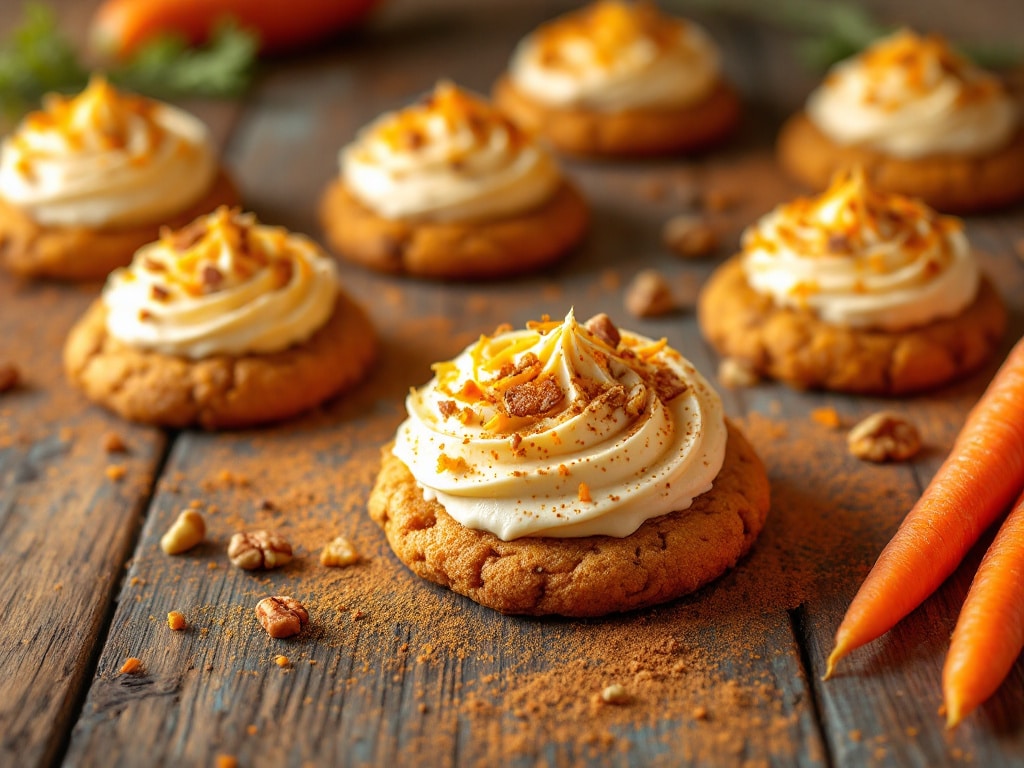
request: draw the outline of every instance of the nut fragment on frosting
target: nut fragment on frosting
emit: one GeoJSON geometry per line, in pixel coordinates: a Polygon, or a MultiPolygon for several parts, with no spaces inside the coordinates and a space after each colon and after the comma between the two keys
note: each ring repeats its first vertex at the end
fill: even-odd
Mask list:
{"type": "Polygon", "coordinates": [[[714,44],[703,30],[694,23],[662,14],[649,2],[628,3],[621,0],[600,0],[593,4],[543,25],[520,43],[512,59],[510,74],[515,87],[542,103],[564,107],[575,106],[601,111],[616,111],[641,108],[675,108],[689,106],[702,100],[712,91],[719,79],[719,57],[714,44]]]}
{"type": "Polygon", "coordinates": [[[687,508],[695,497],[710,490],[724,459],[726,432],[721,401],[702,375],[663,339],[657,342],[617,328],[602,315],[581,326],[571,310],[564,320],[529,323],[525,330],[500,329],[492,336],[483,336],[451,361],[434,364],[435,378],[407,398],[408,419],[399,427],[393,452],[409,469],[428,499],[436,499],[455,520],[470,528],[489,531],[505,541],[526,536],[576,537],[593,535],[628,536],[648,519],[687,508]]]}
{"type": "Polygon", "coordinates": [[[42,110],[29,114],[0,148],[0,198],[28,212],[37,223],[47,226],[117,227],[156,223],[188,208],[210,188],[218,167],[206,128],[198,119],[172,106],[138,96],[120,93],[103,78],[96,75],[79,96],[47,95],[42,110]]]}
{"type": "Polygon", "coordinates": [[[305,341],[328,320],[334,309],[339,287],[334,263],[312,240],[281,228],[261,225],[253,215],[223,207],[177,231],[163,230],[159,240],[138,250],[129,266],[113,272],[103,290],[107,330],[111,337],[131,346],[194,359],[220,354],[237,355],[271,353],[305,341]]]}
{"type": "Polygon", "coordinates": [[[941,215],[918,200],[872,188],[862,170],[837,175],[829,189],[817,198],[800,198],[776,208],[744,232],[742,259],[747,280],[755,291],[771,296],[777,305],[810,309],[824,321],[851,327],[896,331],[923,325],[937,319],[957,315],[974,300],[980,282],[978,269],[959,218],[941,215]]]}
{"type": "Polygon", "coordinates": [[[1015,106],[1000,80],[958,55],[940,36],[919,36],[910,30],[902,30],[876,43],[861,54],[836,65],[819,88],[808,98],[807,115],[831,140],[844,145],[862,144],[901,158],[915,158],[940,153],[979,154],[1002,147],[1009,142],[1020,123],[1015,106]]]}
{"type": "Polygon", "coordinates": [[[385,218],[431,221],[469,221],[493,219],[525,212],[548,201],[561,183],[560,171],[551,156],[489,103],[445,81],[423,100],[400,111],[385,114],[362,131],[355,141],[340,151],[341,172],[346,186],[364,205],[385,218]]]}

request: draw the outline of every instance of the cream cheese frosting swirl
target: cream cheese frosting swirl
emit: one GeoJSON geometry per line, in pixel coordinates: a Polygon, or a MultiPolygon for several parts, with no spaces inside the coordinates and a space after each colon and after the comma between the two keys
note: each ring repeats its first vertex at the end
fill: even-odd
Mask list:
{"type": "Polygon", "coordinates": [[[871,188],[860,170],[835,178],[831,187],[818,198],[801,198],[777,208],[744,232],[742,262],[749,285],[757,292],[771,296],[777,305],[808,308],[826,322],[852,327],[899,331],[958,314],[974,300],[979,284],[978,269],[959,219],[938,214],[920,201],[871,188]]]}
{"type": "Polygon", "coordinates": [[[1018,128],[1019,119],[1015,105],[1000,81],[953,52],[944,40],[934,36],[922,37],[904,29],[878,42],[859,55],[838,64],[808,100],[806,113],[819,129],[837,143],[845,145],[863,144],[894,156],[909,159],[942,153],[980,154],[1006,146],[1018,128]]]}
{"type": "Polygon", "coordinates": [[[628,3],[619,0],[600,0],[594,4],[545,24],[521,41],[514,54],[509,69],[511,79],[516,88],[539,102],[558,107],[579,107],[608,112],[648,108],[680,108],[700,102],[714,89],[720,78],[719,56],[715,45],[704,31],[694,23],[663,15],[650,2],[628,3]]]}
{"type": "Polygon", "coordinates": [[[435,364],[435,378],[407,398],[408,419],[398,428],[393,452],[409,469],[428,499],[437,499],[461,525],[490,532],[505,541],[526,536],[577,537],[595,535],[628,536],[647,519],[689,507],[695,497],[710,490],[724,460],[726,430],[720,398],[686,359],[665,344],[617,329],[603,314],[580,326],[571,310],[563,322],[530,323],[525,330],[500,329],[493,337],[483,336],[452,361],[435,364]]]}
{"type": "Polygon", "coordinates": [[[51,94],[46,98],[43,110],[28,115],[0,149],[0,197],[29,213],[34,220],[46,226],[122,227],[159,222],[188,208],[210,188],[218,166],[205,126],[196,118],[176,108],[138,96],[119,93],[101,77],[94,77],[83,92],[74,98],[51,94]]]}
{"type": "Polygon", "coordinates": [[[339,288],[334,262],[310,239],[278,227],[260,225],[253,216],[223,207],[176,232],[164,231],[159,240],[138,250],[129,266],[112,272],[101,297],[107,310],[106,325],[109,335],[130,346],[193,359],[222,354],[235,355],[273,353],[306,340],[327,322],[334,309],[339,288]]]}
{"type": "Polygon", "coordinates": [[[490,104],[444,81],[423,101],[397,112],[386,114],[363,130],[354,142],[343,149],[340,155],[341,173],[347,188],[365,205],[384,218],[435,221],[466,221],[494,219],[525,212],[549,200],[561,183],[560,171],[551,156],[490,104]]]}

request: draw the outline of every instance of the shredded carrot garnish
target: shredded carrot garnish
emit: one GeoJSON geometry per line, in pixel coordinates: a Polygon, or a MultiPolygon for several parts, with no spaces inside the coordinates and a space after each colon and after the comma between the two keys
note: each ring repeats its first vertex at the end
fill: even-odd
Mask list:
{"type": "Polygon", "coordinates": [[[592,501],[589,488],[587,484],[581,482],[578,487],[578,498],[581,503],[591,503],[592,501]]]}

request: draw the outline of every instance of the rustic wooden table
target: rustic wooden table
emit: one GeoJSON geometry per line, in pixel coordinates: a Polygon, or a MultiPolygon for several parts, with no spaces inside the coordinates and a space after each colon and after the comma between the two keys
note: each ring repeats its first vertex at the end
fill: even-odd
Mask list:
{"type": "MultiPolygon", "coordinates": [[[[669,276],[685,305],[714,266],[735,247],[742,226],[798,190],[779,175],[771,154],[774,131],[817,79],[799,67],[785,35],[734,19],[700,15],[722,46],[727,69],[744,92],[748,114],[737,141],[708,157],[639,163],[565,163],[591,199],[595,215],[589,240],[564,265],[541,276],[493,285],[422,284],[342,267],[348,286],[370,308],[384,344],[375,375],[353,394],[289,425],[237,433],[169,432],[122,423],[70,391],[59,366],[63,337],[99,287],[25,283],[0,275],[0,357],[17,363],[26,383],[0,403],[0,765],[213,765],[218,755],[234,755],[240,765],[946,765],[1010,766],[1024,763],[1024,663],[1019,663],[997,695],[955,732],[947,733],[937,712],[943,652],[979,553],[889,636],[853,656],[834,681],[819,681],[832,634],[858,583],[946,452],[967,410],[986,385],[997,361],[974,377],[930,395],[899,402],[794,392],[773,384],[723,393],[729,414],[743,425],[767,464],[773,486],[773,514],[753,553],[721,581],[676,604],[602,621],[536,620],[502,616],[413,578],[392,555],[364,511],[378,450],[402,418],[402,393],[429,378],[428,362],[450,357],[477,334],[576,307],[578,317],[605,310],[623,322],[622,288],[640,268],[656,267],[669,276]],[[846,455],[843,434],[811,419],[814,408],[833,407],[847,425],[882,406],[896,407],[920,423],[929,449],[912,464],[867,467],[846,455]],[[735,197],[736,205],[713,215],[727,236],[720,256],[700,262],[678,261],[658,241],[661,222],[688,205],[693,192],[710,189],[735,197]],[[291,566],[258,580],[229,566],[222,546],[237,527],[279,525],[304,555],[291,566]],[[289,592],[308,602],[312,629],[294,641],[271,641],[251,617],[259,597],[289,592]],[[157,540],[178,512],[194,500],[207,512],[211,542],[185,558],[163,556],[157,540]],[[315,557],[329,530],[353,537],[366,559],[354,569],[326,574],[315,557]],[[600,681],[622,683],[638,693],[626,707],[591,703],[600,681]],[[173,608],[189,616],[190,630],[171,634],[162,618],[173,608]],[[130,446],[123,456],[106,455],[101,440],[113,430],[130,446]],[[672,675],[650,661],[657,652],[679,656],[672,675]],[[129,655],[144,660],[143,675],[117,674],[129,655]],[[126,469],[120,482],[105,474],[112,463],[126,469]]],[[[315,201],[336,168],[336,150],[377,113],[405,103],[443,76],[486,92],[519,36],[568,4],[540,0],[485,3],[393,1],[365,33],[307,55],[268,62],[243,102],[187,105],[208,121],[250,207],[264,220],[318,236],[315,201]]],[[[1024,234],[1024,208],[968,220],[968,232],[1012,312],[1001,356],[1024,329],[1024,268],[1012,247],[1024,234]]],[[[993,0],[979,14],[953,3],[905,3],[905,20],[976,38],[1024,30],[1021,5],[993,0]]],[[[662,319],[624,323],[653,337],[664,336],[711,375],[718,361],[700,338],[692,311],[662,319]]],[[[94,3],[63,3],[61,23],[78,30],[94,3]]],[[[11,28],[20,9],[10,2],[0,7],[0,32],[11,28]]]]}

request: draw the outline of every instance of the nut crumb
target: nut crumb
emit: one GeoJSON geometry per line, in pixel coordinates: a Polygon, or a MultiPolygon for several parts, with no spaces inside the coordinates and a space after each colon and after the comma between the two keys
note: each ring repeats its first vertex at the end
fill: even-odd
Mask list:
{"type": "Polygon", "coordinates": [[[833,407],[822,407],[812,410],[810,415],[812,420],[821,425],[833,429],[839,429],[842,425],[841,417],[833,407]]]}
{"type": "Polygon", "coordinates": [[[753,387],[761,381],[760,376],[744,361],[737,358],[728,357],[721,360],[717,374],[719,380],[723,386],[732,389],[753,387]]]}
{"type": "Polygon", "coordinates": [[[289,657],[282,655],[276,655],[274,658],[274,663],[279,667],[284,668],[290,666],[291,663],[289,657]]]}
{"type": "Polygon", "coordinates": [[[112,465],[107,466],[105,469],[105,476],[113,482],[120,482],[126,476],[126,468],[122,465],[112,465]]]}
{"type": "Polygon", "coordinates": [[[141,672],[143,668],[141,660],[135,657],[128,657],[125,661],[119,671],[122,674],[135,674],[141,672]]]}
{"type": "Polygon", "coordinates": [[[276,596],[265,598],[258,603],[255,610],[259,622],[271,637],[280,639],[290,637],[299,633],[308,622],[308,612],[300,602],[289,596],[276,596]]]}
{"type": "Polygon", "coordinates": [[[325,546],[320,555],[320,560],[321,564],[327,567],[345,567],[356,563],[360,560],[360,556],[349,540],[341,536],[337,536],[325,546]]]}
{"type": "Polygon", "coordinates": [[[685,258],[697,258],[707,256],[715,252],[719,245],[719,237],[717,231],[702,216],[687,214],[681,214],[672,217],[666,221],[662,229],[662,239],[665,246],[678,256],[685,258]]]}
{"type": "Polygon", "coordinates": [[[601,693],[601,697],[602,701],[612,704],[626,704],[631,698],[625,687],[620,684],[613,684],[604,688],[601,693]]]}
{"type": "Polygon", "coordinates": [[[853,427],[848,434],[847,443],[850,453],[860,459],[879,463],[884,462],[908,460],[917,454],[921,447],[921,437],[915,426],[899,414],[889,411],[881,411],[868,417],[853,427]]]}
{"type": "Polygon", "coordinates": [[[191,509],[186,509],[180,513],[176,520],[160,540],[161,547],[166,554],[173,555],[182,553],[201,543],[205,537],[206,529],[205,522],[201,514],[191,509]]]}
{"type": "Polygon", "coordinates": [[[627,288],[625,296],[625,307],[630,314],[641,318],[661,316],[672,312],[676,307],[669,284],[661,273],[652,269],[640,271],[627,288]]]}
{"type": "Polygon", "coordinates": [[[240,532],[233,535],[229,543],[227,554],[232,563],[243,570],[272,569],[284,566],[292,560],[293,551],[289,542],[274,531],[257,530],[250,532],[240,532]]]}
{"type": "Polygon", "coordinates": [[[103,450],[107,453],[127,453],[127,446],[122,437],[118,434],[114,432],[108,432],[104,435],[102,444],[103,450]]]}
{"type": "Polygon", "coordinates": [[[0,394],[9,391],[17,387],[21,378],[19,369],[12,363],[5,362],[0,364],[0,394]]]}
{"type": "Polygon", "coordinates": [[[185,630],[188,626],[187,621],[182,613],[178,611],[170,611],[167,615],[167,620],[170,630],[179,631],[185,630]]]}

